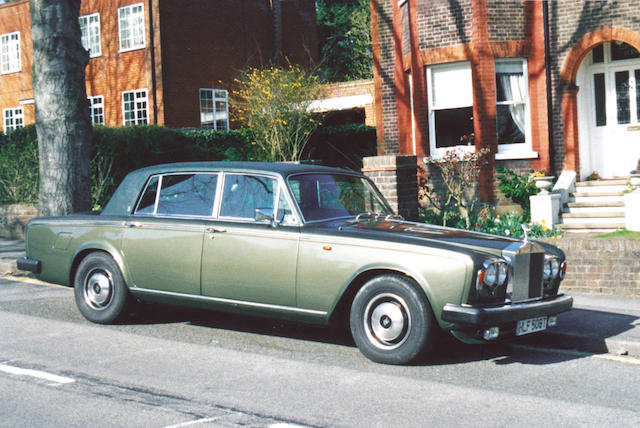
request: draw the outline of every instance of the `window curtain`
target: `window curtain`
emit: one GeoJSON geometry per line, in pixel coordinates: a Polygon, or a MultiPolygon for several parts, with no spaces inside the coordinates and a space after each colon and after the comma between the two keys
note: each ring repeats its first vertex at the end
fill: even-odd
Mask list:
{"type": "Polygon", "coordinates": [[[509,106],[512,119],[522,134],[524,135],[525,131],[525,97],[524,76],[520,73],[500,73],[499,76],[500,82],[504,91],[506,100],[514,103],[509,106]]]}

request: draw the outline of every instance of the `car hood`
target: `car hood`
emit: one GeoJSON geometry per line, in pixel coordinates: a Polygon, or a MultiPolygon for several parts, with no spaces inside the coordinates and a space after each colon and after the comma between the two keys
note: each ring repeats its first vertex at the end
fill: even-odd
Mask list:
{"type": "MultiPolygon", "coordinates": [[[[487,252],[500,255],[504,249],[522,240],[446,227],[427,224],[393,220],[375,220],[355,221],[344,220],[314,224],[311,229],[321,233],[333,234],[338,233],[344,236],[350,236],[368,239],[374,239],[402,243],[443,247],[460,247],[483,252],[487,252]]],[[[546,249],[550,244],[540,243],[546,249]]]]}

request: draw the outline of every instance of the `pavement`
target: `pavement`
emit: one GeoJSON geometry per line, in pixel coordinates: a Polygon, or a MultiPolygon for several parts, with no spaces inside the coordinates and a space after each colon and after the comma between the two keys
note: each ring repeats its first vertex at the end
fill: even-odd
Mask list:
{"type": "MultiPolygon", "coordinates": [[[[518,339],[521,343],[557,349],[565,349],[597,354],[607,353],[617,355],[626,355],[640,359],[640,298],[596,294],[572,293],[574,300],[574,306],[571,311],[559,315],[557,327],[553,327],[542,333],[523,337],[518,339]]],[[[31,274],[17,270],[17,259],[25,255],[23,241],[0,239],[0,275],[9,278],[13,276],[29,277],[31,274]]]]}

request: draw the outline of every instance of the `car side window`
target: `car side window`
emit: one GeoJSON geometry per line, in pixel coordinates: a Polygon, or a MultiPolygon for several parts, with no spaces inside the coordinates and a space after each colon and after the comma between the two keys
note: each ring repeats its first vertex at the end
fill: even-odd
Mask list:
{"type": "Polygon", "coordinates": [[[162,177],[162,183],[158,201],[157,214],[164,215],[212,216],[217,182],[217,175],[213,174],[177,174],[175,175],[166,175],[162,177]]]}
{"type": "Polygon", "coordinates": [[[154,175],[149,181],[139,202],[135,214],[153,214],[155,210],[155,206],[158,187],[159,177],[154,175]]]}
{"type": "Polygon", "coordinates": [[[218,176],[217,174],[168,174],[161,177],[155,176],[148,183],[137,207],[135,214],[179,215],[184,216],[212,216],[218,176]]]}
{"type": "Polygon", "coordinates": [[[255,217],[256,209],[266,212],[273,212],[275,201],[277,186],[277,179],[251,175],[227,174],[225,177],[221,206],[220,216],[253,220],[255,217]]]}

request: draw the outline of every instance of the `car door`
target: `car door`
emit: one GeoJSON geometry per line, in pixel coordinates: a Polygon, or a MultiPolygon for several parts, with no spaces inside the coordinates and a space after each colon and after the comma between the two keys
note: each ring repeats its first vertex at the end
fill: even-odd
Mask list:
{"type": "Polygon", "coordinates": [[[246,303],[295,307],[295,287],[299,232],[298,221],[290,209],[290,203],[284,192],[280,192],[282,183],[278,178],[256,174],[225,173],[218,219],[210,224],[205,232],[202,256],[202,295],[210,297],[246,303]],[[263,218],[275,212],[278,226],[263,218]]]}
{"type": "Polygon", "coordinates": [[[214,211],[214,203],[218,180],[218,173],[182,173],[151,176],[133,214],[126,223],[122,244],[124,259],[134,287],[151,290],[196,295],[200,295],[200,269],[202,249],[205,228],[214,211]]]}

